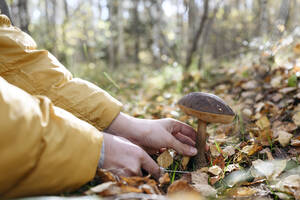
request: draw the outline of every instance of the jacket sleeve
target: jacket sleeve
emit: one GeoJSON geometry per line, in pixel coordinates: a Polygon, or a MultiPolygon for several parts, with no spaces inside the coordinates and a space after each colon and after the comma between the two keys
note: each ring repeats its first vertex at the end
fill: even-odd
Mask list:
{"type": "Polygon", "coordinates": [[[119,113],[122,105],[105,91],[93,84],[78,78],[73,78],[71,74],[52,54],[45,50],[37,50],[34,40],[28,35],[17,28],[12,26],[8,18],[4,15],[0,15],[0,75],[10,83],[19,87],[33,95],[44,95],[50,98],[55,105],[64,109],[70,112],[79,118],[88,122],[100,130],[105,129],[119,113]]]}
{"type": "Polygon", "coordinates": [[[103,136],[98,130],[88,123],[77,118],[63,109],[54,106],[48,98],[40,96],[35,97],[12,85],[0,77],[0,173],[0,198],[6,197],[13,197],[44,194],[51,194],[74,189],[80,186],[93,178],[95,174],[102,144],[103,136]]]}

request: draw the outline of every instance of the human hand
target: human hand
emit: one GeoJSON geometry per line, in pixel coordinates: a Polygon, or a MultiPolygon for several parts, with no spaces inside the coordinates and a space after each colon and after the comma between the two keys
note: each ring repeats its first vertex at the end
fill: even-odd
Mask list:
{"type": "Polygon", "coordinates": [[[124,138],[103,133],[104,137],[104,162],[102,168],[106,169],[112,172],[117,175],[122,176],[135,176],[137,175],[142,176],[142,168],[151,174],[156,178],[159,178],[160,174],[160,169],[158,165],[154,161],[143,149],[124,138]]]}
{"type": "Polygon", "coordinates": [[[151,120],[134,118],[123,113],[120,113],[116,119],[112,123],[107,130],[109,133],[127,138],[132,142],[142,147],[149,153],[155,153],[162,148],[171,148],[175,150],[179,153],[188,156],[193,156],[197,154],[196,148],[194,148],[195,144],[196,137],[196,133],[194,129],[186,124],[185,124],[174,119],[168,118],[156,120],[151,120]]]}

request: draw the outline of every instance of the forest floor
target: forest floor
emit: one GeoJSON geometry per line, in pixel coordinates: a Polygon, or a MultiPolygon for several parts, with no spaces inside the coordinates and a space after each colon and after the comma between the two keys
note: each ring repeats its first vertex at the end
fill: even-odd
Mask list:
{"type": "Polygon", "coordinates": [[[172,117],[189,124],[196,128],[196,121],[182,113],[176,103],[185,94],[196,91],[212,93],[219,96],[232,107],[236,114],[235,122],[225,125],[211,123],[208,127],[209,138],[207,142],[210,148],[209,153],[210,166],[194,171],[192,160],[187,165],[182,157],[171,150],[166,151],[160,155],[154,156],[160,165],[170,170],[169,174],[164,174],[157,182],[148,176],[143,177],[119,178],[107,171],[99,170],[96,178],[76,193],[100,196],[109,199],[128,199],[132,198],[143,199],[200,199],[233,199],[300,199],[300,84],[298,80],[300,73],[300,49],[299,36],[291,35],[267,48],[241,56],[233,61],[205,68],[200,71],[195,69],[185,73],[176,63],[162,69],[152,70],[144,67],[125,74],[115,72],[113,85],[120,101],[124,102],[124,111],[136,117],[147,118],[155,118],[172,117]],[[183,172],[171,172],[175,170],[183,172]]]}

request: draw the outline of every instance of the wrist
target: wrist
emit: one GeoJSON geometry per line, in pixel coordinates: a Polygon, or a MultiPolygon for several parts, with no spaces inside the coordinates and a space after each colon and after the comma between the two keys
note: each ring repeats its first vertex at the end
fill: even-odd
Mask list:
{"type": "Polygon", "coordinates": [[[121,136],[125,137],[128,133],[129,134],[133,123],[132,122],[134,118],[128,115],[121,112],[120,112],[118,116],[116,117],[105,131],[108,133],[115,135],[121,136]]]}

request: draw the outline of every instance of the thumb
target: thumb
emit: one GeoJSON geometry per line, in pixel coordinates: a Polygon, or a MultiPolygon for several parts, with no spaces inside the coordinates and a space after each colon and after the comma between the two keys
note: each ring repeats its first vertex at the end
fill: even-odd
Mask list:
{"type": "Polygon", "coordinates": [[[176,137],[171,136],[172,139],[170,140],[169,147],[175,150],[180,154],[187,156],[193,156],[197,154],[197,149],[189,145],[181,143],[180,141],[175,138],[176,137]]]}

